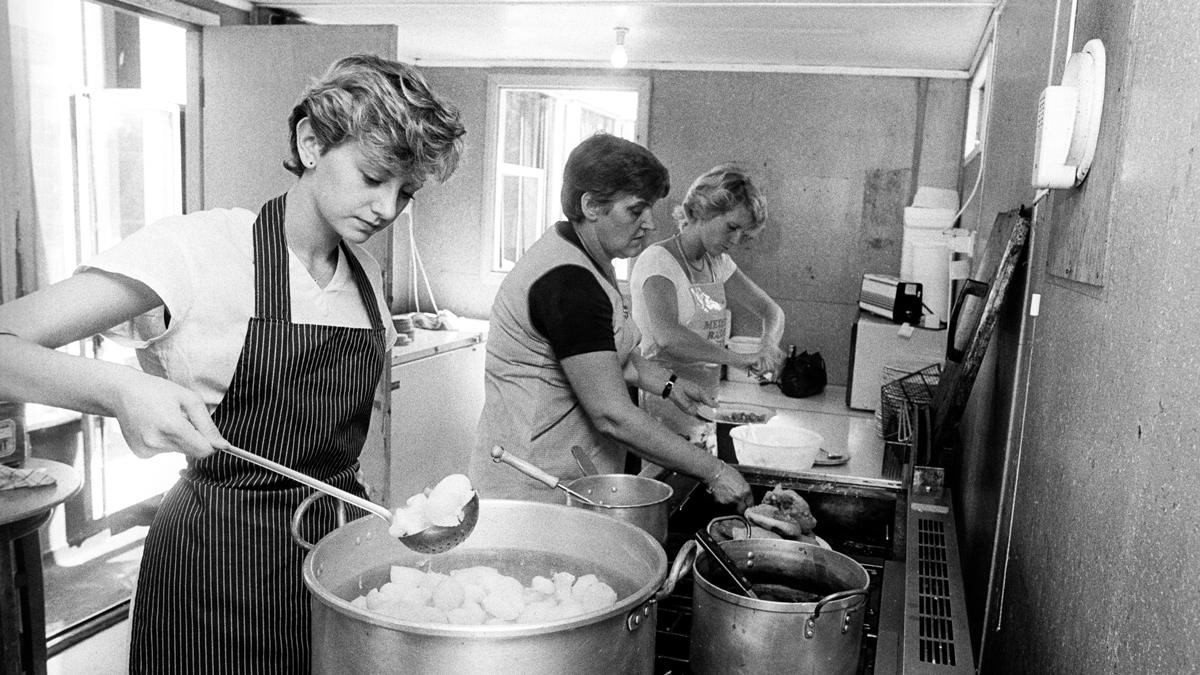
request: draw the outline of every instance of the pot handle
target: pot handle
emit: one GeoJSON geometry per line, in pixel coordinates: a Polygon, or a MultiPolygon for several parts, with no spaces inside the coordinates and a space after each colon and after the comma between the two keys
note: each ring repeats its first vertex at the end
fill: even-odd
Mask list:
{"type": "Polygon", "coordinates": [[[833,593],[824,597],[817,602],[809,621],[814,622],[819,616],[823,607],[828,604],[835,601],[859,595],[865,596],[869,593],[867,589],[850,589],[852,590],[841,591],[833,593]]]}
{"type": "MultiPolygon", "coordinates": [[[[291,520],[290,531],[294,541],[307,550],[312,550],[316,545],[306,540],[301,532],[301,527],[305,513],[314,502],[327,494],[314,490],[297,507],[291,520]]],[[[337,500],[337,522],[339,527],[345,525],[347,519],[344,501],[337,500]]]]}
{"type": "Polygon", "coordinates": [[[656,601],[661,601],[670,595],[679,581],[683,579],[691,570],[699,551],[697,542],[693,539],[688,539],[680,548],[664,583],[655,596],[656,601]]]}

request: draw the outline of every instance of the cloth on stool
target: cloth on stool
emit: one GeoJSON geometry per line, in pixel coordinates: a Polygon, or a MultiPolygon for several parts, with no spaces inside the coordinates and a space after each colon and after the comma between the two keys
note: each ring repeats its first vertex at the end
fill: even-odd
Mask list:
{"type": "Polygon", "coordinates": [[[57,482],[46,470],[41,468],[33,469],[21,469],[0,465],[0,490],[8,490],[20,488],[53,485],[57,482]]]}

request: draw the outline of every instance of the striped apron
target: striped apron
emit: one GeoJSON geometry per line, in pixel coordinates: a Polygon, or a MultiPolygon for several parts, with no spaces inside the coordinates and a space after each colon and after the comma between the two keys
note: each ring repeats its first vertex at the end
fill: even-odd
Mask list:
{"type": "MultiPolygon", "coordinates": [[[[133,615],[130,663],[131,673],[195,673],[298,674],[310,671],[310,604],[300,568],[306,552],[289,535],[290,516],[311,489],[227,454],[218,452],[202,460],[190,459],[177,484],[165,495],[145,542],[133,615]]],[[[365,492],[356,480],[357,460],[367,432],[373,396],[385,362],[384,330],[373,290],[360,265],[343,242],[342,249],[371,322],[371,329],[291,323],[288,256],[284,232],[284,195],[265,203],[254,225],[255,311],[229,389],[211,416],[228,442],[361,496],[365,492]]],[[[309,508],[305,536],[313,542],[336,527],[336,502],[325,498],[309,508]]]]}

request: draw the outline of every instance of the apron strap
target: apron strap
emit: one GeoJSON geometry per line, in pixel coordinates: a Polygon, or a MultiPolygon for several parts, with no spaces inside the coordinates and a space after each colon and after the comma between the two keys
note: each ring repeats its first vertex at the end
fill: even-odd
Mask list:
{"type": "Polygon", "coordinates": [[[345,241],[340,242],[341,249],[349,265],[351,273],[371,323],[371,328],[375,330],[383,329],[383,324],[378,309],[374,291],[366,274],[345,241]]]}
{"type": "MultiPolygon", "coordinates": [[[[291,323],[288,256],[284,228],[285,194],[270,200],[263,205],[253,227],[254,262],[255,272],[255,317],[264,320],[291,323]]],[[[369,307],[374,308],[374,302],[369,307]]]]}
{"type": "MultiPolygon", "coordinates": [[[[255,317],[268,321],[291,322],[289,260],[284,231],[285,194],[270,200],[264,204],[253,226],[253,235],[255,270],[255,317]]],[[[345,241],[341,241],[339,245],[346,260],[373,329],[382,329],[383,325],[372,286],[361,266],[345,241]]]]}
{"type": "MultiPolygon", "coordinates": [[[[683,250],[680,235],[674,237],[677,253],[672,250],[672,254],[677,260],[683,269],[686,277],[690,283],[694,284],[698,283],[695,278],[695,275],[698,271],[693,268],[689,262],[683,250]]],[[[706,283],[716,283],[715,269],[711,259],[707,252],[703,252],[701,257],[702,267],[707,260],[710,280],[706,283]]]]}

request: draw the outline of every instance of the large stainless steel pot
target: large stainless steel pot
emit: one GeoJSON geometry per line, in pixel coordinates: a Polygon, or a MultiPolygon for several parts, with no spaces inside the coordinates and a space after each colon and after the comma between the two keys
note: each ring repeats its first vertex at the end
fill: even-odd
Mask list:
{"type": "Polygon", "coordinates": [[[616,519],[570,506],[505,500],[482,500],[476,529],[459,547],[434,557],[413,552],[388,535],[386,522],[367,516],[339,527],[316,544],[304,561],[304,580],[312,595],[313,673],[334,673],[338,675],[392,673],[477,673],[526,675],[530,673],[653,673],[657,598],[670,594],[682,565],[678,563],[667,584],[667,561],[662,547],[644,530],[616,519]],[[541,624],[464,626],[407,622],[358,609],[349,603],[353,598],[384,583],[393,564],[410,565],[442,572],[477,565],[488,565],[524,581],[556,571],[593,572],[617,591],[618,602],[608,609],[574,618],[541,624]]]}
{"type": "MultiPolygon", "coordinates": [[[[760,599],[769,584],[814,591],[820,599],[809,602],[784,602],[751,598],[736,592],[709,556],[701,551],[695,558],[690,665],[696,675],[720,675],[783,672],[810,675],[849,675],[857,672],[869,575],[863,567],[847,556],[818,546],[789,540],[750,539],[721,542],[720,546],[748,578],[760,599]]],[[[695,552],[694,542],[687,543],[675,562],[695,552]]]]}
{"type": "Polygon", "coordinates": [[[674,490],[666,483],[646,477],[627,474],[601,474],[587,476],[570,481],[567,486],[576,492],[601,504],[589,504],[568,495],[567,503],[572,506],[600,513],[637,526],[648,532],[661,544],[665,544],[668,532],[669,502],[674,490]]]}

